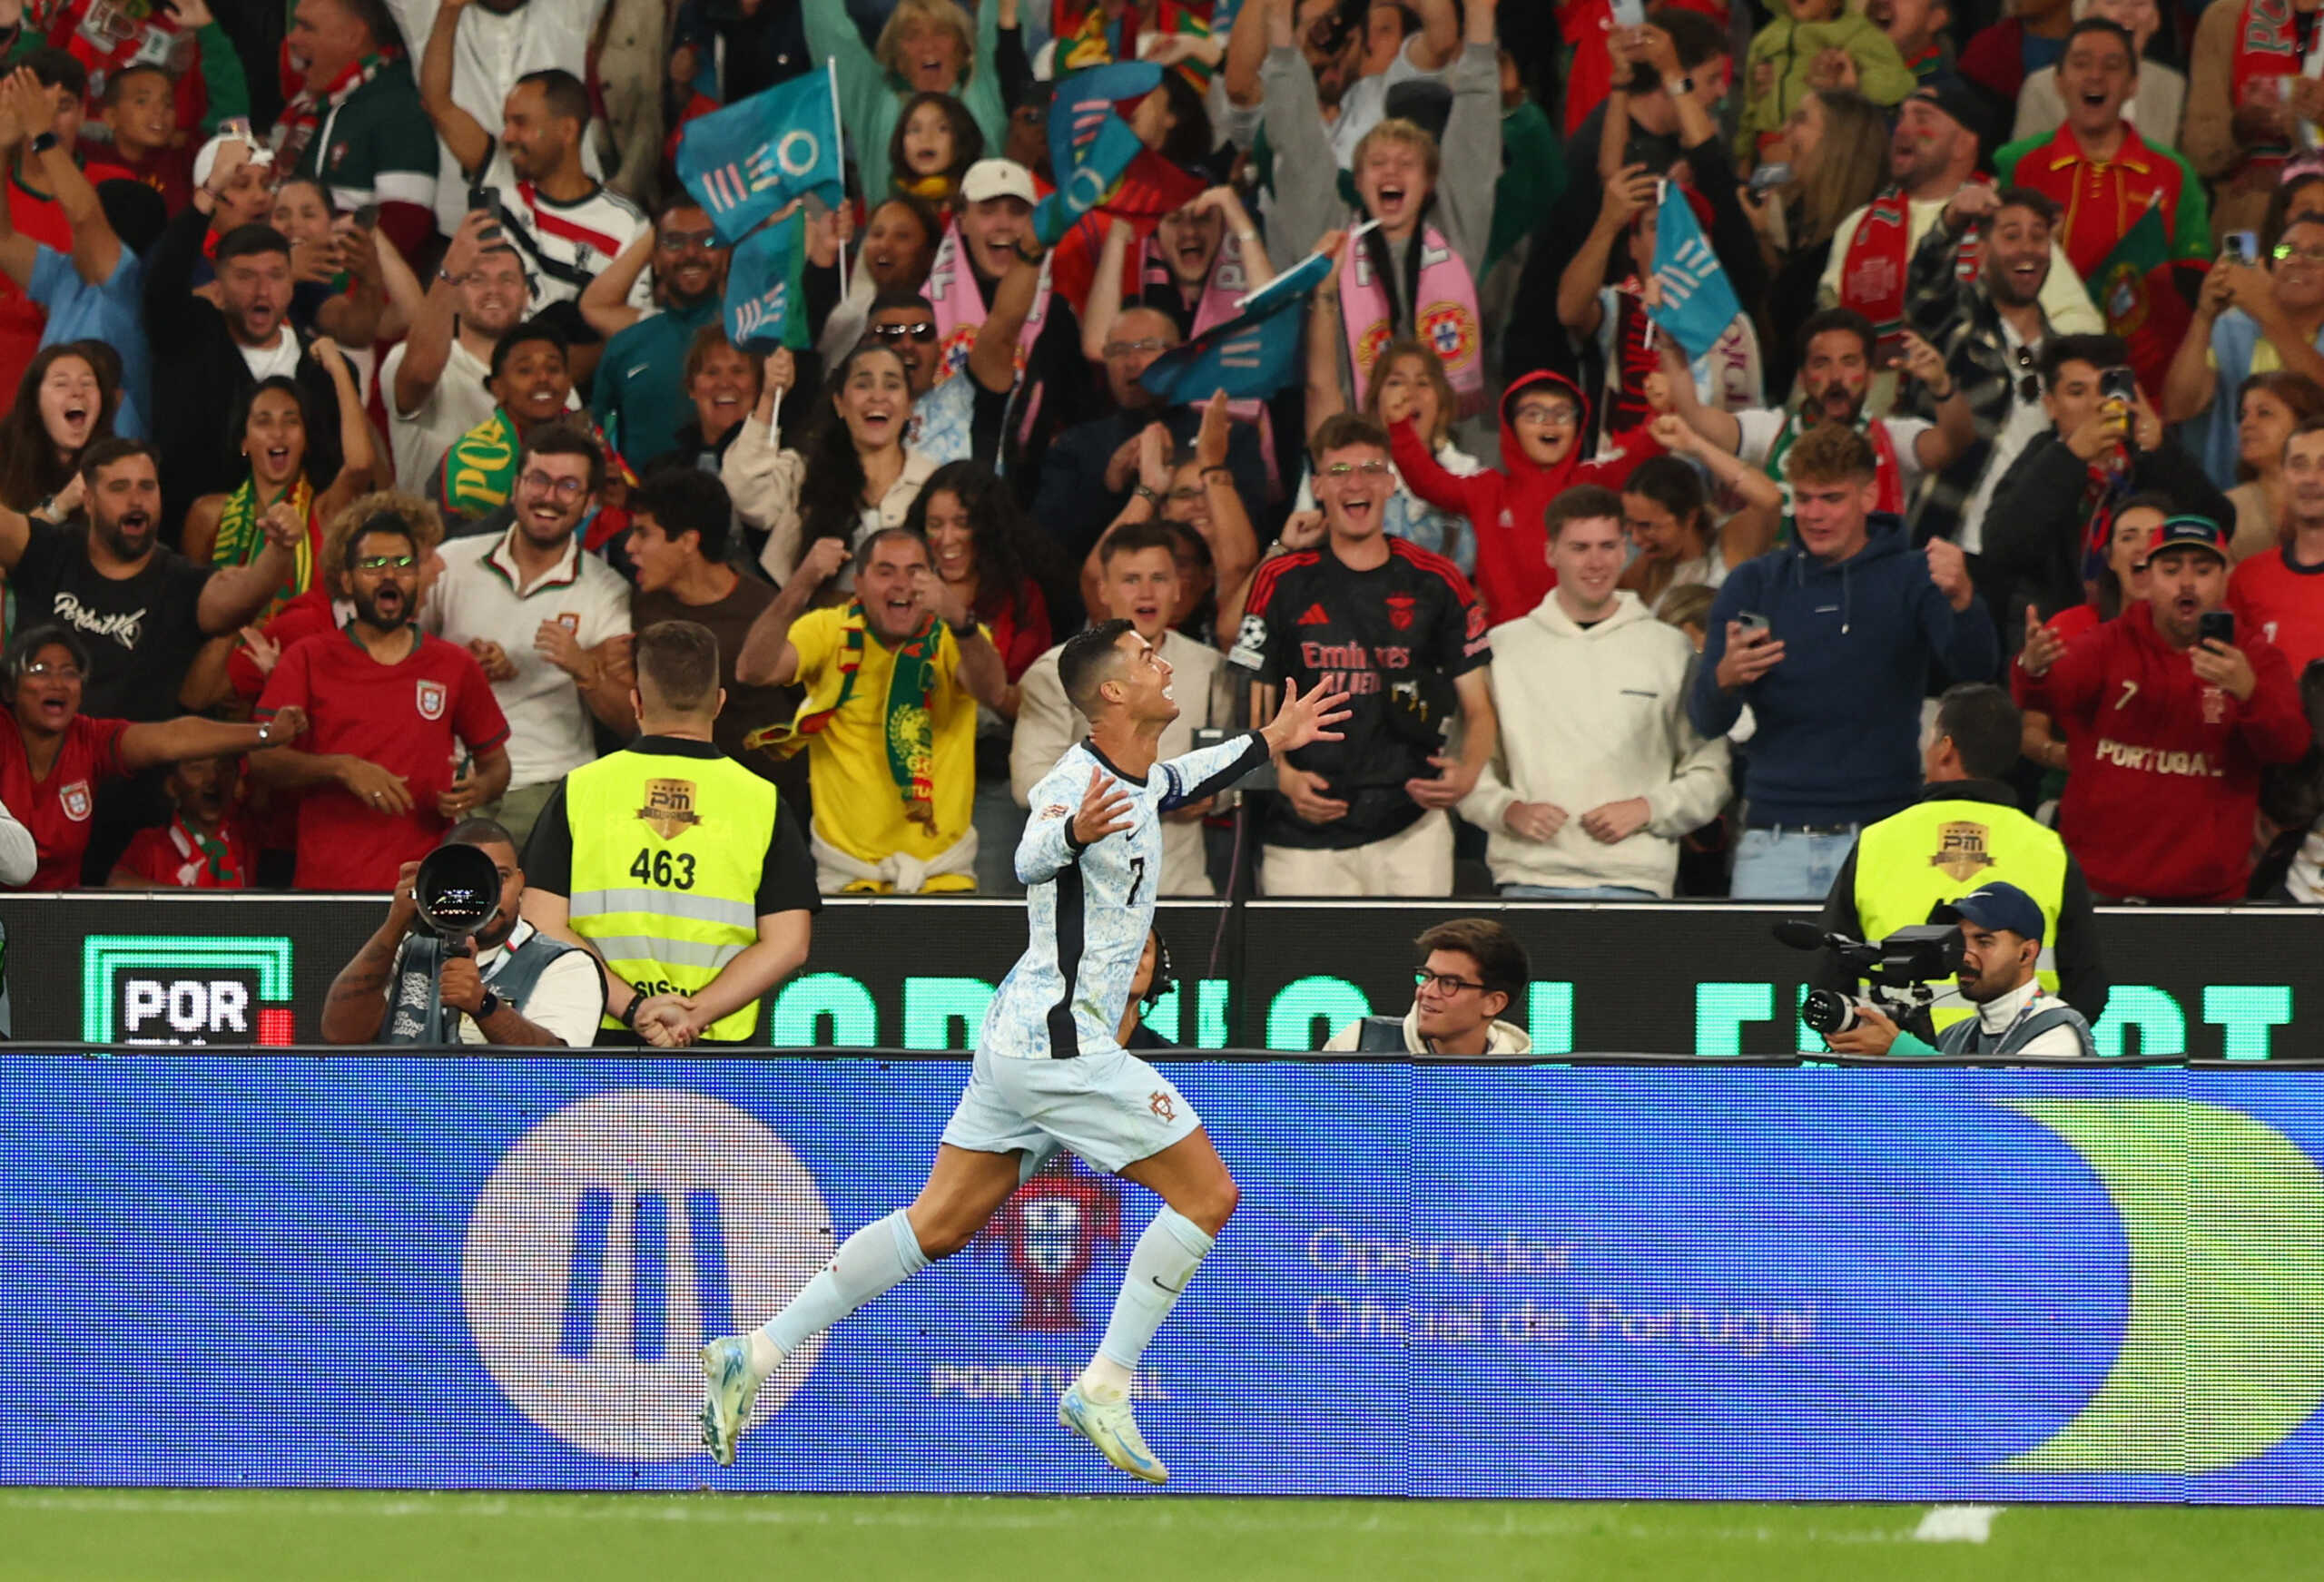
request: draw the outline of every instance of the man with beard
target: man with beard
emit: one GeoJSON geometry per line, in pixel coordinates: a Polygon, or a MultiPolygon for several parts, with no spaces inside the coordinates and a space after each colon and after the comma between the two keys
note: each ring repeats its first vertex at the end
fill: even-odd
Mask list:
{"type": "MultiPolygon", "coordinates": [[[[308,355],[309,340],[288,318],[292,285],[290,241],[269,224],[244,225],[218,239],[215,252],[217,302],[194,293],[192,278],[209,223],[209,194],[204,188],[189,209],[171,221],[148,259],[144,290],[144,319],[154,374],[150,418],[166,493],[161,514],[173,538],[187,505],[202,495],[231,492],[244,479],[239,434],[230,432],[233,414],[262,378],[280,374],[299,381],[310,412],[338,411],[337,389],[328,370],[308,355]]],[[[309,433],[310,476],[336,477],[343,462],[337,425],[319,425],[309,433]]]]}
{"type": "MultiPolygon", "coordinates": [[[[572,343],[594,345],[598,338],[574,304],[591,281],[650,226],[640,209],[589,175],[581,152],[591,109],[587,88],[572,73],[555,68],[521,76],[506,97],[497,139],[450,97],[450,26],[453,5],[440,10],[425,66],[423,98],[445,146],[450,150],[469,185],[468,207],[497,212],[498,234],[522,254],[532,288],[529,312],[555,319],[572,343]]],[[[631,295],[635,306],[650,305],[649,289],[640,280],[631,295]]]]}
{"type": "Polygon", "coordinates": [[[497,400],[487,384],[497,342],[522,319],[529,292],[521,259],[511,247],[484,241],[494,221],[482,212],[462,217],[407,338],[389,352],[381,366],[379,379],[390,393],[388,403],[398,487],[421,493],[436,463],[465,433],[492,419],[497,400]]]}
{"type": "Polygon", "coordinates": [[[652,255],[652,296],[662,310],[638,316],[618,331],[599,330],[608,336],[595,383],[594,410],[599,426],[626,455],[650,459],[674,447],[679,419],[689,409],[683,383],[686,351],[694,335],[703,326],[719,323],[732,250],[720,241],[709,215],[683,190],[664,201],[655,218],[652,255]]]}
{"type": "Polygon", "coordinates": [[[1903,334],[1903,367],[1932,399],[1935,422],[1917,418],[1867,418],[1864,409],[1874,365],[1876,331],[1862,316],[1846,309],[1827,309],[1812,315],[1799,328],[1799,379],[1804,398],[1797,412],[1757,408],[1731,413],[1700,403],[1691,374],[1668,338],[1663,339],[1660,385],[1673,410],[1703,438],[1782,482],[1785,455],[1804,432],[1822,423],[1835,423],[1866,435],[1878,462],[1878,509],[1900,516],[1907,511],[1922,477],[1945,467],[1976,440],[1974,412],[1935,348],[1909,329],[1903,334]]]}
{"type": "Polygon", "coordinates": [[[335,978],[322,1009],[321,1034],[326,1044],[417,1043],[421,1045],[587,1047],[595,1043],[607,993],[598,966],[586,951],[547,935],[524,919],[519,910],[526,887],[516,840],[490,817],[466,818],[445,835],[441,846],[469,846],[491,860],[499,876],[498,907],[460,953],[443,959],[438,980],[442,1022],[410,1037],[394,1037],[389,1020],[417,916],[414,891],[421,862],[407,861],[399,873],[388,913],[379,928],[335,978]]]}
{"type": "Polygon", "coordinates": [[[624,737],[635,726],[628,703],[629,681],[619,648],[631,631],[628,585],[599,557],[583,551],[576,533],[604,481],[603,458],[588,436],[566,424],[547,424],[527,436],[517,467],[513,521],[504,534],[450,538],[442,548],[445,565],[420,608],[422,627],[468,649],[480,663],[508,724],[511,772],[508,792],[489,811],[522,842],[557,781],[596,756],[592,716],[624,737]]]}
{"type": "MultiPolygon", "coordinates": [[[[1898,349],[1905,327],[1905,284],[1913,254],[1948,202],[1972,180],[1979,161],[1979,133],[1985,113],[1974,92],[1956,79],[1942,78],[1912,93],[1900,106],[1889,155],[1891,183],[1867,205],[1846,216],[1836,229],[1818,295],[1825,305],[1849,308],[1871,320],[1881,336],[1881,361],[1868,406],[1876,413],[1886,414],[1895,403],[1895,382],[1886,364],[1898,349]]],[[[2042,306],[2059,333],[2100,333],[2103,323],[2063,251],[2054,250],[2051,271],[2042,286],[2042,306]]]]}
{"type": "Polygon", "coordinates": [[[311,721],[302,749],[283,748],[252,760],[257,778],[281,791],[298,794],[295,884],[304,889],[386,891],[394,889],[403,865],[424,858],[451,824],[498,798],[509,783],[508,727],[480,665],[468,651],[414,626],[421,554],[401,516],[384,510],[349,536],[343,573],[355,614],[343,631],[320,633],[292,644],[280,657],[257,706],[261,718],[295,703],[311,721]]]}
{"type": "Polygon", "coordinates": [[[892,527],[867,535],[854,554],[855,597],[848,604],[807,611],[809,600],[850,559],[842,540],[819,538],[747,635],[734,673],[751,685],[803,684],[807,693],[795,720],[763,743],[781,755],[808,749],[813,797],[812,847],[819,887],[823,892],[960,894],[974,890],[976,840],[972,821],[977,703],[998,708],[1009,686],[1002,657],[951,587],[933,574],[925,543],[909,530],[892,527]]]}
{"type": "MultiPolygon", "coordinates": [[[[1971,556],[1972,575],[1980,575],[1985,515],[2000,479],[2029,442],[2052,426],[2038,370],[2046,339],[2062,332],[2049,321],[2042,304],[2043,285],[2053,267],[2056,207],[2045,195],[2024,189],[1976,185],[1959,191],[1915,252],[1907,287],[1907,317],[1935,343],[1974,415],[1975,439],[1942,467],[1922,501],[1915,525],[1916,536],[1951,538],[1971,556]],[[1965,280],[1961,252],[1983,231],[1982,261],[1965,280]]],[[[1917,398],[1927,406],[1925,387],[1917,398]]]]}
{"type": "Polygon", "coordinates": [[[2097,1054],[2090,1026],[2081,1013],[2044,988],[2035,972],[2044,947],[2044,917],[2039,905],[2019,887],[1996,880],[1934,909],[1930,922],[1959,924],[1965,946],[1956,979],[1960,998],[1975,1008],[1975,1015],[1950,1024],[1933,1045],[1899,1027],[1878,1008],[1859,1004],[1856,1024],[1826,1038],[1833,1051],[1857,1056],[1896,1055],[1905,1056],[2093,1056],[2097,1054]]]}

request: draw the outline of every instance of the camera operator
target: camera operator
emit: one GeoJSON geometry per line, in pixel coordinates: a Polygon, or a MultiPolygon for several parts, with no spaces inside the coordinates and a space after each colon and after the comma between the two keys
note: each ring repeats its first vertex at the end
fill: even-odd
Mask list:
{"type": "Polygon", "coordinates": [[[1502,925],[1486,919],[1459,919],[1434,925],[1419,935],[1414,945],[1421,957],[1413,1007],[1403,1017],[1367,1016],[1341,1029],[1324,1046],[1325,1050],[1462,1056],[1530,1055],[1530,1034],[1513,1022],[1499,1019],[1503,1012],[1524,1002],[1531,979],[1530,964],[1522,948],[1502,925]]]}
{"type": "MultiPolygon", "coordinates": [[[[2091,893],[2078,864],[2055,832],[2016,811],[2014,790],[2005,782],[2021,753],[2023,717],[2004,689],[1985,683],[1963,683],[1942,695],[1923,760],[1925,784],[1916,804],[1865,828],[1839,870],[1817,925],[1827,932],[1876,940],[1927,918],[1931,909],[1968,885],[2004,880],[2034,897],[2054,948],[2039,980],[2093,1022],[2102,1015],[2110,988],[2099,953],[2091,893]]],[[[1853,995],[1858,981],[1837,958],[1828,958],[1811,974],[1816,986],[1853,995]]],[[[1968,1014],[1947,996],[1933,1010],[1940,1028],[1968,1014]]]]}
{"type": "Polygon", "coordinates": [[[1906,1031],[1876,1007],[1857,1002],[1852,1027],[1825,1036],[1832,1051],[1849,1055],[2089,1056],[2096,1053],[2089,1024],[2078,1011],[2041,988],[2034,971],[2043,939],[2042,909],[2024,891],[2011,884],[1995,881],[1935,910],[1931,923],[1958,922],[1965,946],[1957,979],[1960,996],[1976,1008],[1976,1015],[1943,1029],[1935,1046],[1906,1031]]]}
{"type": "MultiPolygon", "coordinates": [[[[592,1044],[604,1012],[606,991],[596,962],[590,955],[543,934],[519,917],[526,879],[507,829],[488,818],[473,817],[449,830],[439,847],[471,846],[490,860],[501,879],[497,909],[468,944],[470,953],[444,959],[438,982],[443,1017],[430,1044],[587,1047],[592,1044]]],[[[386,919],[334,980],[322,1013],[322,1037],[335,1046],[384,1042],[390,1001],[400,979],[418,919],[416,891],[423,863],[403,863],[386,919]]]]}

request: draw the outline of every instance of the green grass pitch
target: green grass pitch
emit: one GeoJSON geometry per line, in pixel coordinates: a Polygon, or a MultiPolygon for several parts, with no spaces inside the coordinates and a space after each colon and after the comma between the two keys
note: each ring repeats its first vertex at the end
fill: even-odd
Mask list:
{"type": "Polygon", "coordinates": [[[171,1582],[479,1578],[514,1582],[720,1577],[857,1582],[930,1578],[948,1582],[1025,1582],[1033,1577],[1315,1579],[1713,1579],[1722,1582],[1917,1582],[1920,1578],[2006,1582],[2313,1578],[2324,1550],[2324,1510],[2014,1506],[1981,1520],[1925,1507],[1364,1501],[1274,1499],[464,1495],[207,1491],[0,1490],[0,1580],[171,1582]],[[1947,1519],[1984,1538],[1935,1542],[1915,1535],[1947,1519]]]}

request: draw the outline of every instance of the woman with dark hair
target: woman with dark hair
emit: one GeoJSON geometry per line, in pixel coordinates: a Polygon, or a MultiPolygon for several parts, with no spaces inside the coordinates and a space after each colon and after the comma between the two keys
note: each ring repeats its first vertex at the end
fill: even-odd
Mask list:
{"type": "Polygon", "coordinates": [[[19,635],[9,653],[6,669],[14,729],[0,729],[0,801],[33,834],[39,860],[27,889],[57,890],[77,888],[94,823],[91,817],[95,791],[102,783],[182,760],[237,754],[290,743],[306,731],[306,714],[296,707],[280,711],[266,723],[228,723],[191,715],[153,723],[89,718],[80,713],[84,680],[91,664],[80,637],[60,624],[41,624],[19,635]]]}
{"type": "Polygon", "coordinates": [[[891,185],[897,193],[939,206],[950,204],[967,169],[984,155],[985,136],[960,101],[949,93],[921,92],[908,99],[891,136],[888,152],[891,185]]]}
{"type": "Polygon", "coordinates": [[[376,462],[369,421],[350,369],[329,338],[316,338],[314,357],[330,375],[338,397],[342,466],[333,477],[317,480],[309,474],[310,421],[302,389],[290,376],[272,376],[258,383],[240,404],[229,431],[237,434],[247,466],[244,478],[232,492],[199,497],[188,509],[182,539],[182,553],[191,560],[223,565],[246,565],[264,548],[264,520],[279,512],[289,512],[304,530],[294,577],[281,589],[261,619],[308,589],[314,577],[325,523],[371,483],[376,462]]]}
{"type": "Polygon", "coordinates": [[[983,463],[959,460],[936,469],[914,502],[902,526],[924,538],[934,574],[958,594],[1002,656],[1008,686],[996,706],[980,706],[976,742],[977,790],[971,818],[978,833],[977,889],[983,894],[1017,893],[1013,860],[1026,816],[1012,796],[1009,763],[1011,738],[1022,675],[1051,644],[1049,600],[1042,583],[1056,571],[1050,541],[1029,523],[1010,489],[983,463]]]}
{"type": "Polygon", "coordinates": [[[0,506],[50,521],[63,521],[78,509],[80,494],[79,460],[90,444],[113,433],[113,392],[92,357],[73,342],[40,348],[30,362],[7,414],[0,418],[0,506]]]}
{"type": "MultiPolygon", "coordinates": [[[[760,403],[728,448],[720,470],[739,517],[747,527],[766,533],[759,565],[778,585],[791,578],[806,547],[819,538],[839,538],[852,550],[872,529],[900,526],[938,464],[905,444],[913,406],[903,357],[891,347],[868,341],[850,350],[829,378],[822,399],[805,418],[807,435],[799,448],[785,448],[774,430],[778,403],[794,378],[795,363],[787,349],[769,357],[760,403]]],[[[843,568],[825,589],[832,595],[852,590],[852,569],[843,568]]]]}
{"type": "Polygon", "coordinates": [[[2239,392],[2238,471],[2242,480],[2226,493],[2236,512],[2230,557],[2237,562],[2277,546],[2286,520],[2283,462],[2286,441],[2299,424],[2324,409],[2324,388],[2304,375],[2278,369],[2250,376],[2239,392]]]}

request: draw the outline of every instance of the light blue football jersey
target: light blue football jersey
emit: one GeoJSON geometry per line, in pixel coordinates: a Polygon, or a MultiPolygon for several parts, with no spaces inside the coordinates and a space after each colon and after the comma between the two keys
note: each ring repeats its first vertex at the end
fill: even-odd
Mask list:
{"type": "Polygon", "coordinates": [[[1066,754],[1029,794],[1029,817],[1015,859],[1017,877],[1028,886],[1029,944],[990,1002],[978,1046],[987,1054],[1024,1058],[1063,1058],[1113,1048],[1153,916],[1162,862],[1161,815],[1216,794],[1268,760],[1265,739],[1256,732],[1156,764],[1142,783],[1117,771],[1087,739],[1066,754]],[[1131,794],[1130,826],[1082,850],[1073,846],[1069,830],[1095,773],[1101,771],[1131,794]]]}

